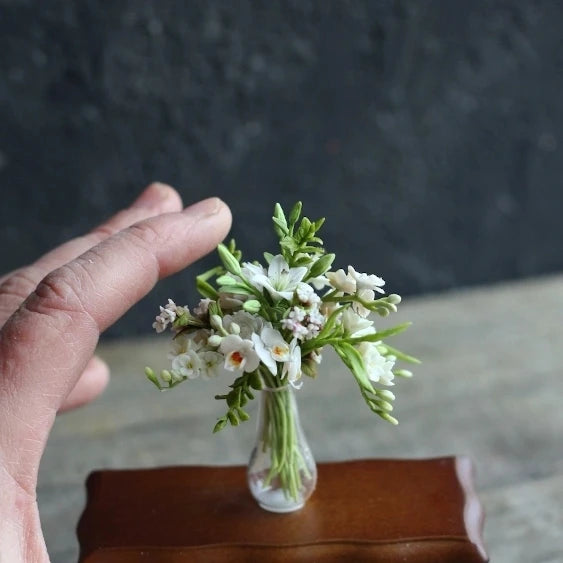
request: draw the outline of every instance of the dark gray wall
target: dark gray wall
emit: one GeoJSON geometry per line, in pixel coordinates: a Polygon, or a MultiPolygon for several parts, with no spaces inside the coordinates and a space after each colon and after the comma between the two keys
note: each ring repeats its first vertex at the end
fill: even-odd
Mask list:
{"type": "MultiPolygon", "coordinates": [[[[328,216],[325,243],[340,254],[339,264],[384,275],[391,290],[408,294],[537,274],[563,267],[561,247],[563,84],[563,2],[470,0],[462,1],[204,1],[0,0],[0,234],[3,270],[12,268],[91,226],[130,200],[146,183],[156,178],[178,186],[187,202],[216,193],[228,202],[234,211],[234,234],[249,258],[258,256],[273,239],[268,220],[275,200],[288,204],[300,197],[311,216],[328,216]]],[[[185,303],[195,300],[192,279],[200,264],[165,284],[112,331],[112,335],[148,330],[155,306],[170,295],[185,303]]]]}

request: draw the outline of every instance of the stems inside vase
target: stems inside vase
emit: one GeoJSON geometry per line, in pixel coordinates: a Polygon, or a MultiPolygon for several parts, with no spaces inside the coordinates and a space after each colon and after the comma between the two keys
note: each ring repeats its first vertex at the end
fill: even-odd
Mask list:
{"type": "Polygon", "coordinates": [[[300,508],[313,491],[316,483],[316,466],[312,455],[301,429],[296,403],[292,388],[288,386],[280,386],[280,382],[269,374],[262,374],[266,387],[262,390],[259,415],[257,441],[249,466],[249,482],[251,490],[263,508],[279,512],[286,512],[300,508]]]}

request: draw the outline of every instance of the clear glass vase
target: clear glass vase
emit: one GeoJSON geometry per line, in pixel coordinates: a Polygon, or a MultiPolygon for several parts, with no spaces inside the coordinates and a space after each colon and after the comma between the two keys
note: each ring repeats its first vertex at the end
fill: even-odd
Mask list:
{"type": "Polygon", "coordinates": [[[293,390],[290,386],[278,388],[265,388],[260,393],[260,398],[256,442],[250,458],[247,475],[250,491],[261,507],[266,510],[280,513],[291,512],[302,508],[315,489],[317,476],[316,465],[300,424],[296,401],[293,390]]]}

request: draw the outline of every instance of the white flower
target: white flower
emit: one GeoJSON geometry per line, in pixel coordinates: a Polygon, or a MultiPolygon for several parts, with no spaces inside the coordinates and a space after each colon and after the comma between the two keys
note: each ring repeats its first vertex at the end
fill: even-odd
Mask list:
{"type": "Polygon", "coordinates": [[[310,357],[316,364],[320,364],[322,361],[322,353],[315,350],[314,350],[310,353],[310,357]]]}
{"type": "Polygon", "coordinates": [[[240,327],[240,331],[239,335],[244,339],[250,339],[253,333],[259,333],[263,325],[263,321],[262,317],[241,310],[231,315],[225,315],[223,318],[223,325],[226,330],[230,332],[230,328],[233,322],[240,327]]]}
{"type": "Polygon", "coordinates": [[[381,278],[375,275],[370,275],[363,273],[356,272],[354,268],[350,264],[348,267],[348,276],[351,276],[356,282],[356,286],[358,291],[366,289],[372,290],[378,292],[382,294],[386,292],[380,288],[385,285],[385,281],[381,278]]]}
{"type": "Polygon", "coordinates": [[[262,267],[247,263],[243,263],[242,273],[251,285],[259,289],[265,289],[269,292],[273,299],[277,301],[281,299],[291,300],[299,282],[301,282],[307,271],[307,267],[302,267],[290,268],[283,256],[277,255],[271,261],[268,268],[267,275],[262,267]]]}
{"type": "Polygon", "coordinates": [[[169,323],[173,323],[177,316],[177,312],[178,306],[170,299],[168,299],[168,303],[164,307],[160,306],[160,314],[156,317],[155,321],[152,326],[156,330],[157,334],[163,332],[167,327],[169,323]]]}
{"type": "Polygon", "coordinates": [[[289,382],[294,388],[299,388],[303,385],[296,382],[301,378],[301,351],[300,347],[297,343],[297,339],[293,339],[289,347],[289,357],[283,366],[282,377],[287,376],[289,382]]]}
{"type": "MultiPolygon", "coordinates": [[[[370,303],[374,301],[375,296],[375,292],[370,289],[363,289],[357,292],[357,296],[361,298],[365,302],[370,303]]],[[[357,302],[353,302],[352,305],[353,310],[359,315],[364,318],[368,316],[372,312],[361,303],[357,302]]]]}
{"type": "Polygon", "coordinates": [[[205,299],[201,299],[198,305],[193,311],[194,315],[201,318],[205,317],[208,313],[209,304],[213,301],[212,300],[208,298],[203,298],[205,299]]]}
{"type": "Polygon", "coordinates": [[[394,377],[392,370],[394,366],[396,358],[390,355],[386,356],[381,355],[375,343],[367,342],[362,342],[356,347],[361,356],[368,376],[370,380],[389,386],[394,385],[393,381],[394,377]]]}
{"type": "Polygon", "coordinates": [[[291,331],[293,336],[300,339],[304,339],[307,334],[307,329],[303,322],[306,316],[306,312],[303,308],[295,306],[290,311],[287,318],[282,319],[281,323],[282,327],[286,329],[291,331]]]}
{"type": "Polygon", "coordinates": [[[359,337],[368,335],[376,332],[373,326],[373,322],[359,315],[349,308],[347,308],[342,314],[341,321],[344,328],[349,334],[352,337],[359,337]]]}
{"type": "Polygon", "coordinates": [[[277,374],[277,367],[276,362],[285,362],[289,360],[290,348],[286,341],[283,338],[280,332],[265,324],[259,335],[255,333],[252,336],[252,340],[259,358],[274,376],[277,374]]]}
{"type": "Polygon", "coordinates": [[[356,280],[350,274],[346,274],[343,269],[340,269],[335,272],[327,272],[326,276],[329,281],[330,285],[334,288],[345,293],[350,294],[354,294],[356,291],[356,280]]]}
{"type": "Polygon", "coordinates": [[[320,306],[320,312],[327,317],[329,317],[334,311],[340,307],[340,304],[336,302],[332,301],[328,301],[326,302],[322,302],[320,306]]]}
{"type": "Polygon", "coordinates": [[[328,278],[325,275],[321,275],[314,278],[309,279],[308,282],[310,284],[317,290],[320,290],[329,285],[330,285],[328,278]]]}
{"type": "Polygon", "coordinates": [[[316,337],[319,333],[324,325],[326,318],[320,312],[317,308],[316,308],[309,311],[306,319],[307,325],[307,334],[304,339],[311,339],[316,337]]]}
{"type": "Polygon", "coordinates": [[[172,341],[172,345],[171,358],[192,351],[198,352],[206,341],[211,332],[207,330],[202,329],[194,332],[180,332],[172,341]]]}
{"type": "Polygon", "coordinates": [[[195,379],[200,375],[200,371],[203,366],[201,359],[196,351],[192,349],[182,354],[176,355],[172,361],[172,367],[173,371],[178,373],[191,379],[195,379]]]}
{"type": "Polygon", "coordinates": [[[221,374],[222,369],[223,365],[223,355],[214,351],[208,350],[203,352],[200,356],[202,361],[202,370],[205,375],[210,378],[215,377],[221,374]]]}
{"type": "Polygon", "coordinates": [[[309,307],[319,303],[321,300],[312,287],[306,283],[302,282],[297,284],[296,293],[298,299],[304,306],[309,307]]]}
{"type": "MultiPolygon", "coordinates": [[[[261,276],[267,275],[267,272],[264,267],[259,264],[255,264],[248,262],[242,264],[241,272],[244,277],[253,285],[254,285],[251,280],[261,276]]],[[[261,286],[254,286],[256,287],[261,288],[261,286]]]]}
{"type": "Polygon", "coordinates": [[[219,349],[225,356],[225,361],[224,366],[228,371],[243,370],[246,372],[251,372],[258,368],[260,360],[254,349],[253,343],[248,340],[243,340],[239,335],[227,335],[221,342],[219,349]]]}
{"type": "Polygon", "coordinates": [[[292,332],[293,337],[301,340],[305,340],[313,338],[317,336],[324,325],[326,318],[319,310],[316,303],[311,309],[307,310],[297,306],[293,307],[290,311],[288,317],[282,320],[282,327],[292,332]]]}

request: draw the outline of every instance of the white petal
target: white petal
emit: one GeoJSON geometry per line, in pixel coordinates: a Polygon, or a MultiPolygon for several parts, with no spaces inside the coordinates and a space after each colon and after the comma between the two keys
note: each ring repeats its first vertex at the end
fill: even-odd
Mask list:
{"type": "Polygon", "coordinates": [[[238,335],[230,335],[222,339],[219,349],[223,354],[227,355],[241,348],[243,341],[238,335]]]}
{"type": "Polygon", "coordinates": [[[286,261],[282,255],[276,255],[272,260],[269,265],[268,270],[268,277],[272,280],[279,280],[283,271],[287,272],[290,268],[286,261]]]}
{"type": "Polygon", "coordinates": [[[309,268],[303,267],[290,268],[290,285],[295,289],[296,285],[300,282],[306,274],[309,268]]]}
{"type": "Polygon", "coordinates": [[[246,356],[246,363],[244,367],[244,372],[253,372],[258,368],[260,363],[260,359],[255,351],[256,350],[248,350],[246,356]]]}
{"type": "Polygon", "coordinates": [[[257,356],[262,363],[268,368],[271,373],[275,376],[277,372],[276,363],[262,341],[259,335],[255,334],[252,334],[252,341],[254,344],[254,350],[257,356]]]}

